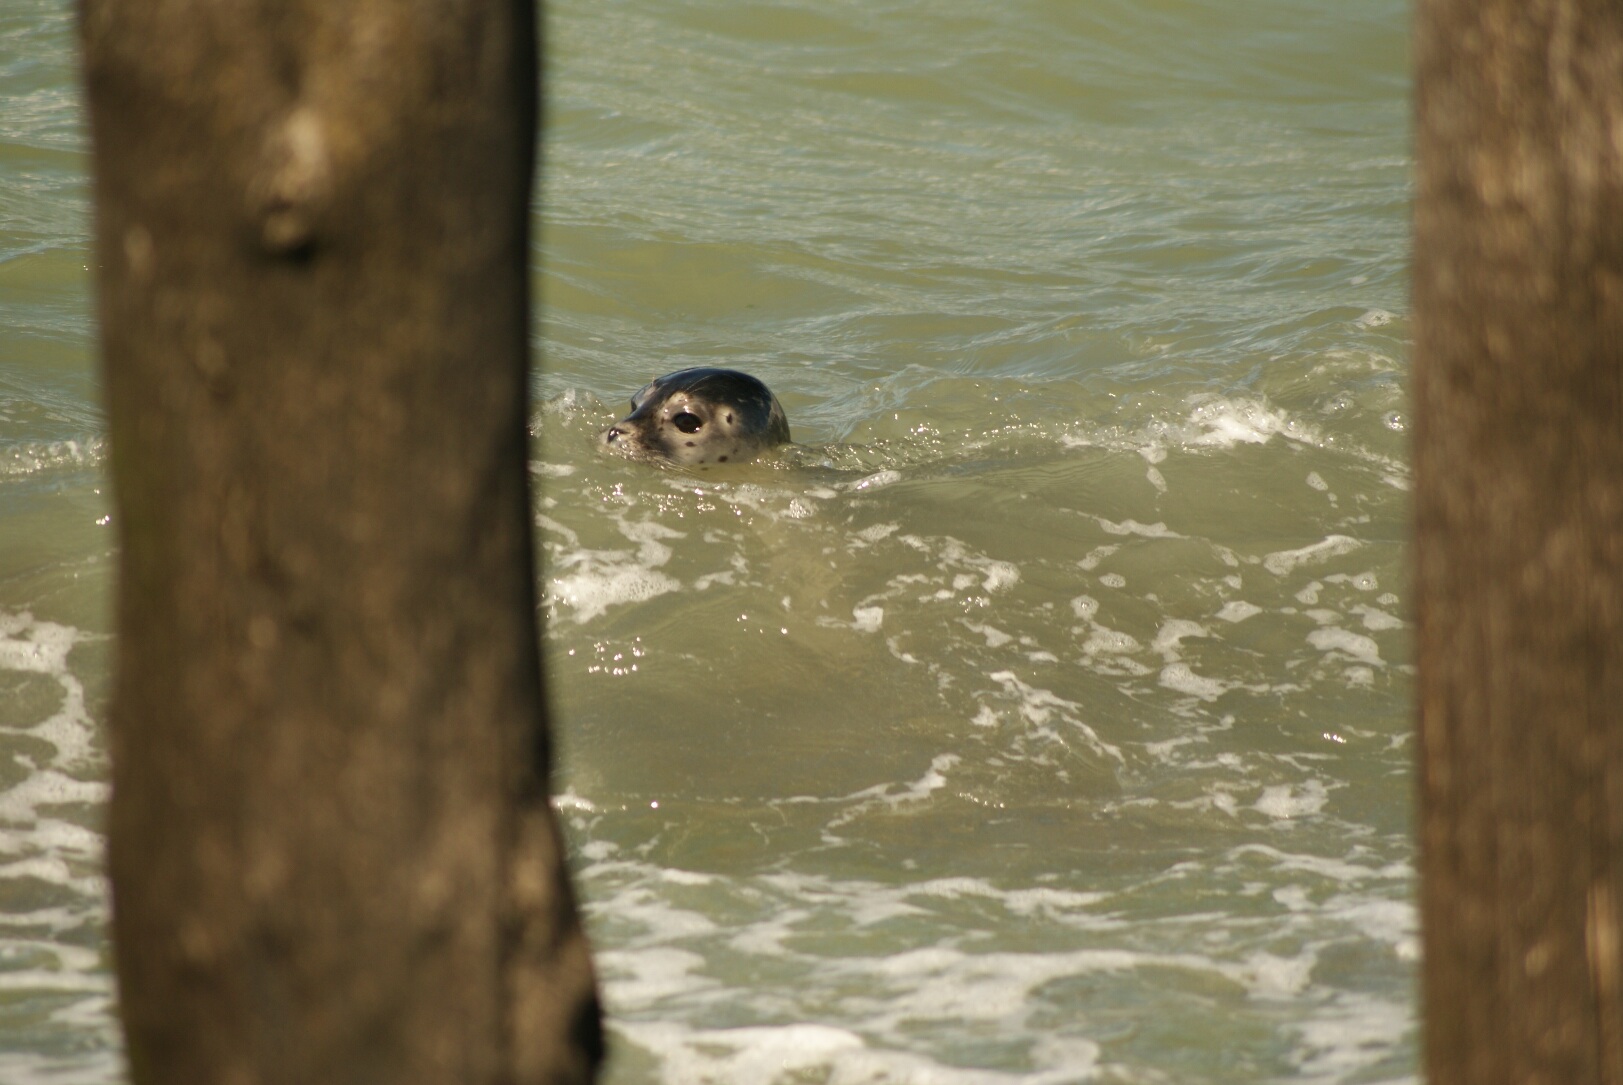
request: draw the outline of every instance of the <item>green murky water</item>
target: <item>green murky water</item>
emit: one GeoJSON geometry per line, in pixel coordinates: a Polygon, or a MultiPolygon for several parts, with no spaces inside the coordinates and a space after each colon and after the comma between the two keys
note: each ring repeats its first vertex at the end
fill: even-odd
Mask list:
{"type": "MultiPolygon", "coordinates": [[[[549,136],[539,222],[535,472],[564,814],[613,1015],[611,1082],[1385,1082],[1415,1078],[1414,957],[1403,537],[1406,529],[1407,10],[1399,3],[861,2],[608,2],[552,5],[549,136]],[[766,463],[689,475],[601,456],[595,438],[651,375],[699,363],[745,368],[769,382],[788,411],[797,445],[766,463]]],[[[112,554],[89,308],[84,143],[62,5],[16,0],[0,12],[0,1077],[26,1085],[119,1081],[97,864],[112,554]]]]}

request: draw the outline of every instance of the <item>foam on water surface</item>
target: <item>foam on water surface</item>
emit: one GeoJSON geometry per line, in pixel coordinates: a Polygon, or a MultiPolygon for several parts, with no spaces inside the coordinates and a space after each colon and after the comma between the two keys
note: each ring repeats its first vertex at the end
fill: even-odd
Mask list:
{"type": "Polygon", "coordinates": [[[0,446],[0,477],[19,477],[43,474],[56,469],[77,469],[101,467],[105,457],[105,440],[98,435],[83,440],[27,441],[0,446]]]}
{"type": "MultiPolygon", "coordinates": [[[[1106,454],[1156,460],[1170,479],[1146,504],[1127,487],[1087,487],[1098,442],[1049,442],[1003,458],[912,460],[846,481],[800,467],[751,478],[673,482],[656,474],[564,477],[552,489],[569,527],[541,526],[556,565],[588,561],[605,526],[632,543],[615,560],[674,582],[661,597],[587,614],[553,631],[564,643],[647,622],[637,674],[628,675],[614,736],[656,735],[686,784],[673,791],[670,772],[632,770],[580,738],[569,812],[602,956],[614,1027],[625,1061],[667,1081],[1071,1081],[1181,1065],[1115,1006],[1159,1005],[1188,1028],[1189,1013],[1214,1021],[1208,1044],[1239,1049],[1256,1078],[1399,1080],[1411,1041],[1407,975],[1415,956],[1406,824],[1370,817],[1370,782],[1403,777],[1402,624],[1380,587],[1402,556],[1336,504],[1266,530],[1179,500],[1179,476],[1267,443],[1208,426],[1174,452],[1165,435],[1106,454]],[[740,733],[730,720],[822,759],[821,789],[775,794],[775,761],[754,742],[711,759],[712,734],[740,733]],[[738,703],[713,720],[704,704],[738,703]],[[684,691],[662,711],[662,691],[684,691]]],[[[1336,490],[1353,509],[1385,508],[1391,489],[1358,453],[1332,455],[1305,494],[1336,490]]]]}
{"type": "Polygon", "coordinates": [[[981,878],[928,878],[911,883],[841,879],[785,872],[672,884],[663,870],[634,862],[605,863],[594,909],[615,917],[617,948],[602,955],[607,997],[619,1042],[656,1060],[661,1080],[787,1081],[814,1072],[820,1080],[1017,1081],[1079,1080],[1105,1069],[1130,1073],[1135,1045],[1155,1038],[1100,1043],[1148,999],[1192,999],[1228,1021],[1237,1038],[1292,1003],[1305,1008],[1269,1054],[1273,1073],[1317,1081],[1380,1066],[1408,1014],[1402,986],[1377,992],[1338,990],[1352,947],[1367,956],[1412,954],[1413,915],[1382,898],[1381,887],[1403,884],[1407,870],[1370,867],[1355,852],[1339,862],[1321,862],[1277,849],[1238,848],[1211,861],[1182,863],[1172,875],[1183,880],[1242,878],[1232,902],[1173,916],[1137,915],[1144,886],[1127,877],[1089,893],[1006,886],[981,878]],[[769,988],[744,993],[721,980],[736,969],[779,977],[769,988]],[[1283,883],[1269,897],[1271,918],[1246,914],[1271,867],[1283,883]],[[697,922],[694,906],[730,917],[725,928],[697,922]],[[1033,938],[1070,943],[1070,949],[1027,949],[1033,938]]]}
{"type": "MultiPolygon", "coordinates": [[[[1414,1078],[1407,626],[1404,605],[1408,185],[1401,5],[1272,6],[679,4],[550,5],[548,147],[534,261],[542,307],[532,461],[559,798],[604,977],[617,1051],[607,1085],[706,1082],[1388,1082],[1414,1078]],[[798,443],[735,470],[690,474],[598,457],[595,438],[648,378],[692,364],[754,371],[781,397],[798,443]]],[[[0,204],[0,839],[0,1080],[30,1085],[117,1081],[99,868],[100,749],[93,724],[108,654],[92,640],[111,564],[90,318],[87,189],[68,9],[50,0],[16,0],[0,17],[0,151],[10,184],[0,204]]]]}
{"type": "Polygon", "coordinates": [[[0,996],[13,1005],[39,1007],[24,1019],[32,1053],[13,1060],[0,1048],[5,1079],[24,1085],[105,1080],[111,1058],[93,1060],[91,1066],[66,1056],[94,1037],[110,1047],[112,984],[97,944],[107,916],[107,890],[101,870],[103,850],[99,811],[106,798],[103,751],[85,700],[84,684],[73,663],[74,647],[94,638],[71,626],[36,619],[31,613],[0,610],[0,787],[0,935],[0,996]]]}

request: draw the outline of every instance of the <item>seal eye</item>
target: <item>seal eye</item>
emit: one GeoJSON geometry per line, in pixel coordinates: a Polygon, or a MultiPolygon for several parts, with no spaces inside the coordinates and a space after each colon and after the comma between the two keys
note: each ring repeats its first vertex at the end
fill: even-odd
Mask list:
{"type": "Polygon", "coordinates": [[[695,415],[686,411],[675,414],[670,421],[682,432],[690,434],[698,431],[703,425],[702,420],[695,415]]]}

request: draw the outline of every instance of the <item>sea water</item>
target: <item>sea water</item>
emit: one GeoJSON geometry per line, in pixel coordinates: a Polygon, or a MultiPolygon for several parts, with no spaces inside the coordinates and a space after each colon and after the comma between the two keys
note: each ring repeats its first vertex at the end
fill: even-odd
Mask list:
{"type": "MultiPolygon", "coordinates": [[[[532,461],[560,810],[603,981],[615,1083],[1387,1082],[1415,1079],[1415,933],[1406,604],[1407,12],[1397,1],[783,0],[566,0],[549,8],[547,141],[536,218],[538,321],[532,461]],[[796,444],[757,464],[691,474],[603,456],[595,438],[649,377],[692,364],[740,367],[768,381],[788,411],[796,444]]],[[[0,12],[0,1080],[30,1085],[120,1081],[100,864],[113,547],[91,317],[85,137],[64,3],[10,0],[0,12]]]]}

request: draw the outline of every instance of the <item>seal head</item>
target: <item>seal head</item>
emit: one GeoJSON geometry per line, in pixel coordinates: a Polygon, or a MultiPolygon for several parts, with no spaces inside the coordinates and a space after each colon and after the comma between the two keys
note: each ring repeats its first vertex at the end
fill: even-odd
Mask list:
{"type": "Polygon", "coordinates": [[[655,379],[631,397],[632,413],[602,433],[604,446],[639,459],[661,459],[685,466],[747,462],[768,448],[791,441],[787,420],[780,404],[765,384],[754,377],[735,370],[703,367],[680,370],[655,379]]]}

